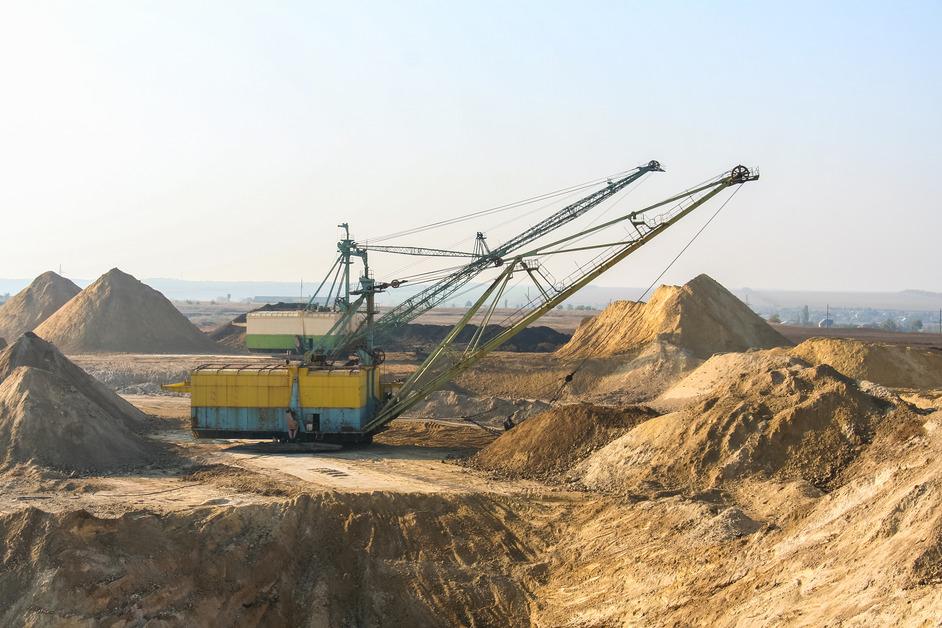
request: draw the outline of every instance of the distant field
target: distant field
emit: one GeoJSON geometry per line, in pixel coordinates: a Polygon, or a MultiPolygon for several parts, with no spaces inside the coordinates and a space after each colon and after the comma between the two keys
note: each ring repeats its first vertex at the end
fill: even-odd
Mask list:
{"type": "Polygon", "coordinates": [[[879,342],[911,346],[935,347],[942,349],[942,335],[936,333],[922,332],[918,333],[904,332],[889,332],[884,330],[860,328],[825,328],[784,325],[775,325],[774,327],[787,338],[796,344],[812,337],[847,338],[870,342],[879,342]]]}

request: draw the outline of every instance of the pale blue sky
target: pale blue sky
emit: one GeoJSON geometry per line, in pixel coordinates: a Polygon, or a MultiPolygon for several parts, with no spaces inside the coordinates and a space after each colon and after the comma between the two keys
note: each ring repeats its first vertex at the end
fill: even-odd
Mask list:
{"type": "MultiPolygon", "coordinates": [[[[140,277],[235,280],[311,280],[330,264],[337,223],[347,219],[361,238],[545,192],[659,158],[670,172],[652,177],[622,207],[668,195],[740,162],[761,167],[763,178],[744,189],[666,277],[678,282],[705,271],[731,287],[887,290],[917,288],[942,291],[936,251],[942,227],[942,178],[936,172],[942,158],[942,3],[819,3],[387,2],[0,2],[0,210],[3,215],[0,277],[27,277],[62,264],[70,276],[92,278],[115,265],[140,277]]],[[[701,212],[597,283],[646,286],[708,216],[701,212]]],[[[470,225],[406,243],[441,246],[459,241],[483,225],[470,225]]]]}

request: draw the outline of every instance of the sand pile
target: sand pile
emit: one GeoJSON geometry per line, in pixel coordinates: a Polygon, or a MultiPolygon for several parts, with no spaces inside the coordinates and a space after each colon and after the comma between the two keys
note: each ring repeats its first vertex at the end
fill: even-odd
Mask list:
{"type": "Polygon", "coordinates": [[[38,276],[25,288],[0,306],[0,336],[12,340],[19,337],[23,333],[34,329],[57,311],[80,292],[80,288],[71,281],[49,270],[38,276]]]}
{"type": "Polygon", "coordinates": [[[0,469],[30,463],[61,470],[92,471],[145,464],[150,458],[148,448],[139,433],[144,424],[144,415],[65,358],[54,346],[28,332],[0,354],[0,469]]]}
{"type": "Polygon", "coordinates": [[[645,422],[594,455],[576,470],[587,486],[607,490],[629,490],[644,486],[695,490],[717,486],[725,482],[753,477],[803,480],[824,491],[839,485],[839,475],[870,441],[878,424],[885,418],[893,404],[864,392],[854,381],[827,365],[811,366],[795,358],[785,362],[773,354],[767,363],[748,373],[736,373],[715,385],[712,391],[684,409],[645,422]]]}
{"type": "Polygon", "coordinates": [[[552,408],[536,416],[505,433],[474,456],[469,462],[470,466],[509,476],[548,479],[560,476],[598,449],[626,433],[633,427],[657,415],[641,405],[621,409],[587,404],[574,404],[552,408]]]}
{"type": "Polygon", "coordinates": [[[141,353],[218,353],[227,351],[201,332],[160,293],[118,269],[112,269],[89,286],[36,329],[37,334],[53,343],[66,353],[122,352],[141,353]]]}
{"type": "Polygon", "coordinates": [[[612,304],[596,317],[589,319],[578,328],[570,341],[557,352],[558,356],[565,358],[604,356],[626,353],[655,340],[665,341],[687,350],[697,357],[707,358],[716,353],[785,346],[790,343],[731,293],[707,275],[700,275],[683,286],[660,286],[647,303],[627,301],[619,301],[612,304]]]}
{"type": "Polygon", "coordinates": [[[829,338],[811,338],[792,348],[791,353],[813,364],[829,364],[841,372],[855,379],[869,381],[890,387],[927,389],[942,388],[942,351],[893,345],[861,342],[856,340],[829,338]]]}

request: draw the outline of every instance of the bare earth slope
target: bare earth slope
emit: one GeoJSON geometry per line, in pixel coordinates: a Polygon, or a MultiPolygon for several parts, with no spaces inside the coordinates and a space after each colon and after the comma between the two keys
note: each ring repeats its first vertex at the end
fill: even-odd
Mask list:
{"type": "Polygon", "coordinates": [[[119,352],[139,353],[225,353],[227,349],[219,345],[199,330],[160,293],[118,269],[112,269],[89,286],[35,330],[38,335],[54,343],[65,353],[119,352]]]}
{"type": "Polygon", "coordinates": [[[13,341],[23,333],[34,329],[57,311],[80,292],[80,288],[71,281],[49,270],[38,276],[25,288],[0,306],[0,336],[13,341]]]}
{"type": "Polygon", "coordinates": [[[638,406],[621,409],[587,404],[572,404],[552,408],[529,419],[505,433],[475,455],[470,462],[472,467],[511,476],[551,479],[567,472],[571,467],[638,424],[655,416],[653,412],[638,406]]]}
{"type": "Polygon", "coordinates": [[[791,353],[811,363],[818,364],[829,364],[844,374],[859,380],[865,380],[891,387],[929,389],[942,387],[942,351],[925,348],[915,348],[897,345],[861,342],[856,340],[829,338],[812,338],[791,349],[791,353]]]}
{"type": "Polygon", "coordinates": [[[131,430],[126,421],[114,416],[75,389],[65,380],[47,371],[32,367],[18,367],[0,386],[0,470],[31,463],[47,468],[70,471],[102,470],[144,464],[149,458],[143,438],[131,430]]]}
{"type": "Polygon", "coordinates": [[[0,573],[0,623],[10,625],[309,626],[507,626],[528,624],[530,602],[521,563],[531,562],[533,551],[515,533],[527,527],[502,503],[480,496],[459,497],[385,494],[380,492],[363,495],[328,494],[303,497],[276,505],[233,508],[206,507],[162,517],[140,511],[115,518],[97,518],[84,511],[54,514],[32,509],[0,517],[3,568],[0,573]]]}
{"type": "Polygon", "coordinates": [[[0,353],[0,383],[20,367],[27,366],[49,371],[63,380],[114,416],[129,420],[135,425],[141,425],[145,420],[144,414],[112,391],[67,358],[55,346],[29,331],[0,353]]]}
{"type": "Polygon", "coordinates": [[[135,408],[86,374],[48,343],[28,332],[0,354],[0,469],[8,469],[20,464],[34,464],[47,468],[72,471],[98,470],[140,465],[150,459],[148,448],[139,433],[143,423],[143,415],[135,408]]]}
{"type": "Polygon", "coordinates": [[[840,472],[858,456],[890,409],[889,403],[862,390],[857,383],[827,365],[811,366],[793,357],[785,361],[771,355],[769,361],[744,374],[734,374],[717,384],[710,393],[686,408],[645,422],[591,457],[578,469],[587,485],[605,490],[633,490],[646,485],[669,488],[708,489],[730,481],[754,477],[804,481],[822,490],[836,485],[840,472]]]}
{"type": "Polygon", "coordinates": [[[580,325],[570,341],[557,352],[558,357],[569,358],[595,356],[607,356],[629,352],[655,340],[665,341],[687,350],[697,357],[707,358],[716,353],[782,346],[791,344],[730,292],[707,275],[700,275],[683,286],[661,286],[647,303],[623,301],[613,303],[597,316],[580,325]]]}

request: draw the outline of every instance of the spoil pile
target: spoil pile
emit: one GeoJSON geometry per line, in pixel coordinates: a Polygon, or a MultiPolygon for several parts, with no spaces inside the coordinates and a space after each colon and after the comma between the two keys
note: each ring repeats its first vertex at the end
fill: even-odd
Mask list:
{"type": "Polygon", "coordinates": [[[792,349],[791,353],[813,364],[829,364],[846,375],[858,380],[864,380],[891,387],[929,389],[942,387],[942,351],[885,344],[867,343],[855,340],[831,338],[810,338],[792,349]]]}
{"type": "Polygon", "coordinates": [[[564,474],[595,451],[621,436],[635,426],[656,416],[653,411],[642,406],[615,408],[585,404],[575,404],[552,408],[530,419],[505,433],[470,459],[470,466],[507,476],[550,479],[564,474]]]}
{"type": "Polygon", "coordinates": [[[53,343],[66,353],[122,352],[151,353],[220,353],[226,350],[201,332],[160,293],[131,276],[115,268],[99,278],[36,329],[37,334],[53,343]]]}
{"type": "Polygon", "coordinates": [[[840,472],[855,459],[893,406],[891,402],[868,394],[857,383],[827,365],[812,366],[794,357],[783,362],[773,354],[766,364],[745,372],[733,372],[698,401],[681,410],[645,422],[592,456],[576,470],[587,486],[608,490],[629,490],[641,487],[704,489],[739,479],[776,477],[785,480],[802,480],[824,491],[840,484],[840,472]]]}
{"type": "Polygon", "coordinates": [[[697,357],[707,358],[716,353],[785,346],[791,344],[730,292],[710,277],[701,274],[683,286],[660,286],[647,303],[627,301],[612,302],[602,313],[580,325],[570,341],[556,353],[561,358],[582,358],[592,356],[609,356],[629,352],[655,340],[665,341],[687,350],[697,357]]]}
{"type": "Polygon", "coordinates": [[[0,354],[0,469],[8,469],[19,464],[36,464],[43,467],[69,471],[88,471],[142,465],[152,458],[140,433],[144,423],[144,415],[94,379],[60,353],[54,346],[28,331],[0,354]]]}
{"type": "Polygon", "coordinates": [[[80,292],[80,288],[71,281],[49,270],[38,276],[25,288],[0,306],[0,336],[13,340],[23,333],[34,329],[63,306],[80,292]]]}

